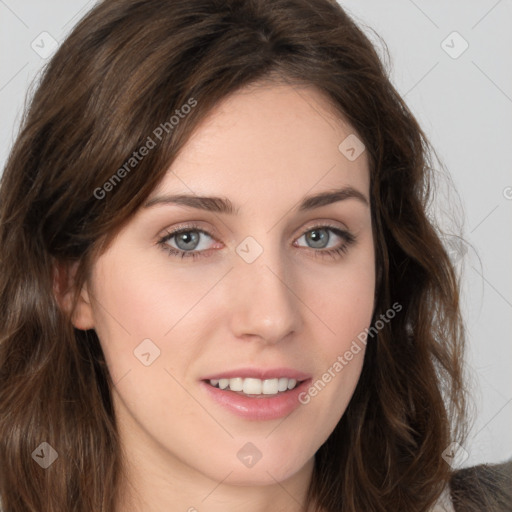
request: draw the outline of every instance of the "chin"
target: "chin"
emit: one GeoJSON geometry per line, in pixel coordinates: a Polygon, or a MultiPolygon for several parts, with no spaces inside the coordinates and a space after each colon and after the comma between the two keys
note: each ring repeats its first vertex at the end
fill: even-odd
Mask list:
{"type": "MultiPolygon", "coordinates": [[[[281,454],[275,453],[272,456],[266,457],[262,455],[259,460],[253,459],[252,461],[248,460],[245,465],[237,456],[223,461],[210,472],[208,476],[217,481],[223,481],[229,485],[242,486],[257,486],[274,485],[278,482],[282,482],[287,480],[306,467],[306,465],[313,464],[314,459],[307,460],[299,460],[292,457],[286,457],[281,454]],[[223,468],[219,472],[219,467],[223,468]]],[[[241,460],[244,458],[242,453],[241,460]]]]}
{"type": "MultiPolygon", "coordinates": [[[[264,467],[263,466],[258,469],[256,467],[250,468],[235,468],[225,481],[225,483],[236,486],[259,486],[274,485],[278,482],[282,482],[289,479],[301,469],[300,467],[285,470],[277,464],[264,467]]],[[[224,474],[221,478],[225,478],[224,474]]]]}

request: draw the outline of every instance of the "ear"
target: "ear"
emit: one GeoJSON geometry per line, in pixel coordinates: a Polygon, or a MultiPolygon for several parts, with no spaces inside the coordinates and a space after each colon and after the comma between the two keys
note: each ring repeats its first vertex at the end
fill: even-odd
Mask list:
{"type": "Polygon", "coordinates": [[[79,298],[74,310],[72,312],[75,277],[79,262],[75,262],[70,265],[62,262],[56,262],[53,267],[53,291],[56,299],[61,309],[66,313],[71,316],[71,322],[77,329],[86,330],[94,328],[94,318],[86,283],[82,287],[79,298]]]}

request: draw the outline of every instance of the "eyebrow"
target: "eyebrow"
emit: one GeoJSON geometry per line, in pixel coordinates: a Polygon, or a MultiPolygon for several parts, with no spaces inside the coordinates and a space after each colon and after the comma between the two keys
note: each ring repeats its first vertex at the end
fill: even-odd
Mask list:
{"type": "MultiPolygon", "coordinates": [[[[150,200],[144,204],[144,208],[150,208],[157,205],[163,205],[176,204],[213,212],[217,213],[234,214],[238,214],[239,208],[235,208],[233,204],[228,198],[222,197],[212,197],[181,194],[169,195],[158,196],[150,200]]],[[[341,201],[353,198],[358,200],[367,206],[369,203],[366,197],[359,191],[351,187],[345,187],[343,188],[320,193],[304,198],[298,208],[299,212],[310,210],[341,201]]]]}

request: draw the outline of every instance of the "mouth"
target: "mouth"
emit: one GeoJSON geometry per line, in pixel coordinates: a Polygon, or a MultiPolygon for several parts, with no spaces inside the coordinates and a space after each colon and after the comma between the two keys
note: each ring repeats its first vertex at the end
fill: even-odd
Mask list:
{"type": "Polygon", "coordinates": [[[274,420],[288,415],[301,406],[300,396],[306,391],[312,380],[311,375],[292,370],[286,369],[266,370],[242,369],[226,373],[208,376],[200,381],[201,386],[207,398],[230,413],[242,418],[255,421],[274,420]]]}
{"type": "Polygon", "coordinates": [[[299,380],[293,378],[283,377],[266,379],[235,377],[234,378],[208,379],[203,381],[211,386],[220,390],[231,391],[238,394],[249,397],[256,398],[270,397],[284,394],[296,388],[307,379],[299,380]]]}

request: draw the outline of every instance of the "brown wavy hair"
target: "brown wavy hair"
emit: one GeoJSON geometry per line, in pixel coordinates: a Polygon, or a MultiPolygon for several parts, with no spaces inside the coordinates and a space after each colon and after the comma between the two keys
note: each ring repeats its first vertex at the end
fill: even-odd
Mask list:
{"type": "Polygon", "coordinates": [[[462,378],[464,335],[459,308],[458,280],[435,225],[428,215],[434,152],[420,126],[388,78],[386,70],[370,40],[336,2],[327,0],[105,0],[93,8],[77,25],[48,64],[31,99],[0,182],[0,494],[5,512],[114,511],[120,481],[121,451],[111,399],[112,382],[95,331],[75,329],[69,312],[56,300],[60,291],[74,289],[71,311],[94,262],[158,184],[194,130],[218,102],[240,88],[259,81],[314,86],[328,97],[334,111],[351,125],[366,147],[370,164],[370,188],[377,270],[375,321],[397,301],[404,308],[367,347],[362,373],[352,400],[335,429],[315,455],[315,467],[304,510],[314,504],[325,512],[424,511],[431,507],[449,481],[450,469],[441,454],[452,441],[464,442],[466,398],[462,378]],[[192,97],[198,104],[101,200],[95,194],[149,137],[192,97]],[[44,440],[58,452],[58,461],[43,471],[30,456],[44,440]]]}

